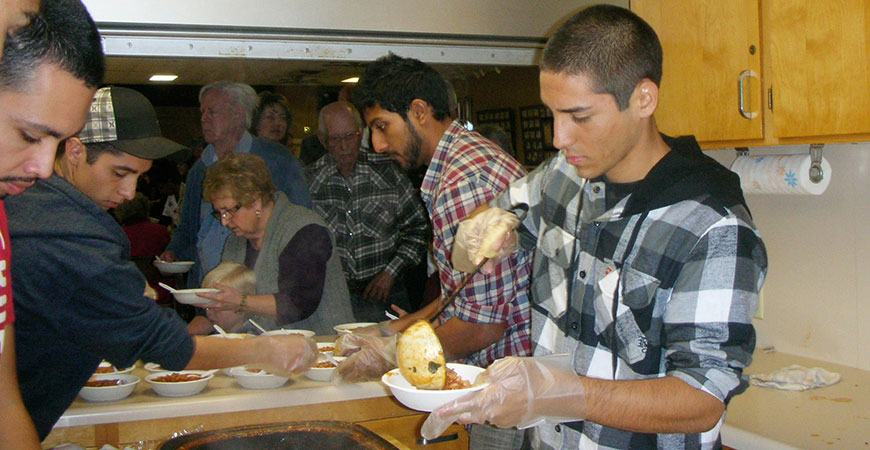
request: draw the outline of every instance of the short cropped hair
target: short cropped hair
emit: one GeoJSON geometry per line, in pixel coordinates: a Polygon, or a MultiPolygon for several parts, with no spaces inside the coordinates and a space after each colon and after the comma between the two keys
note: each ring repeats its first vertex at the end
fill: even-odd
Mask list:
{"type": "Polygon", "coordinates": [[[271,200],[276,190],[267,167],[263,159],[258,156],[247,153],[240,153],[231,155],[208,168],[203,183],[203,199],[211,203],[215,199],[228,195],[243,205],[249,205],[258,199],[271,200]]]}
{"type": "Polygon", "coordinates": [[[540,66],[542,71],[589,77],[594,93],[614,95],[620,111],[625,109],[636,86],[642,79],[648,79],[659,86],[662,74],[662,48],[656,33],[649,24],[629,10],[611,5],[596,5],[582,10],[561,26],[548,41],[544,50],[540,66]]]}
{"type": "Polygon", "coordinates": [[[212,288],[219,283],[229,286],[237,290],[243,295],[250,295],[256,293],[256,276],[254,271],[243,265],[235,262],[226,261],[221,263],[205,275],[201,284],[202,288],[212,288]]]}
{"type": "Polygon", "coordinates": [[[142,193],[137,191],[133,199],[125,201],[117,206],[114,211],[115,216],[122,226],[132,225],[138,223],[149,221],[150,200],[142,193]]]}
{"type": "Polygon", "coordinates": [[[253,112],[259,100],[257,93],[250,85],[226,80],[211,83],[201,88],[199,95],[199,102],[202,103],[202,99],[205,94],[212,90],[220,91],[226,94],[233,103],[234,106],[239,106],[243,108],[245,112],[245,121],[243,125],[246,130],[251,128],[253,112]]]}
{"type": "Polygon", "coordinates": [[[83,82],[87,87],[95,88],[102,84],[105,71],[105,62],[99,33],[85,6],[78,0],[43,0],[41,4],[40,11],[31,15],[30,23],[8,36],[0,62],[0,89],[20,88],[33,79],[38,68],[44,64],[54,64],[83,82]]]}
{"type": "Polygon", "coordinates": [[[440,121],[449,116],[449,109],[446,83],[442,75],[427,64],[412,58],[405,58],[391,53],[369,64],[353,91],[353,102],[360,112],[376,106],[398,114],[405,120],[413,99],[420,99],[426,101],[432,109],[434,118],[440,121]]]}
{"type": "Polygon", "coordinates": [[[281,143],[286,144],[291,130],[292,116],[288,99],[283,95],[267,91],[262,91],[258,97],[258,102],[253,112],[252,117],[251,128],[252,134],[256,134],[256,129],[260,122],[262,113],[265,109],[274,105],[278,105],[284,110],[286,117],[286,128],[284,136],[282,136],[281,143]]]}

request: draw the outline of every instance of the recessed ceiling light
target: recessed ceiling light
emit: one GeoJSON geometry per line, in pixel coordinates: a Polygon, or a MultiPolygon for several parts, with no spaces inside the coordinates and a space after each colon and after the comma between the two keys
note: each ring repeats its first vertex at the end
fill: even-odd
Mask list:
{"type": "Polygon", "coordinates": [[[350,77],[352,78],[348,78],[341,81],[343,83],[356,83],[359,81],[359,77],[350,77]]]}
{"type": "Polygon", "coordinates": [[[170,82],[175,80],[179,77],[178,76],[173,74],[155,74],[150,77],[149,81],[156,82],[170,82]]]}

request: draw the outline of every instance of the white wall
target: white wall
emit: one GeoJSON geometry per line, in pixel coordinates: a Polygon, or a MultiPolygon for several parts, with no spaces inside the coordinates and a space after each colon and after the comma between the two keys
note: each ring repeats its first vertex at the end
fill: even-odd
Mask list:
{"type": "MultiPolygon", "coordinates": [[[[764,288],[764,318],[756,321],[758,336],[758,349],[771,345],[779,351],[870,370],[870,144],[826,144],[823,155],[832,166],[832,177],[826,193],[819,196],[747,195],[747,201],[767,248],[769,260],[769,273],[764,288]]],[[[808,153],[808,146],[786,146],[750,149],[750,154],[769,154],[808,153]]],[[[728,167],[737,154],[732,150],[715,150],[707,153],[728,167]]]]}

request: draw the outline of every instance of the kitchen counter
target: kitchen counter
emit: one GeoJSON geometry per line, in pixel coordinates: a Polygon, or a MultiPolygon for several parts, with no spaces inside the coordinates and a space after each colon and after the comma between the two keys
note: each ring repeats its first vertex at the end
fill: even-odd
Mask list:
{"type": "Polygon", "coordinates": [[[722,434],[722,444],[739,450],[750,449],[870,449],[870,372],[854,368],[777,352],[765,352],[759,349],[755,353],[753,362],[745,373],[750,374],[768,373],[795,364],[809,368],[818,367],[841,374],[841,382],[831,386],[803,391],[789,391],[760,387],[752,385],[742,394],[736,397],[730,402],[722,434]]]}
{"type": "MultiPolygon", "coordinates": [[[[132,373],[142,379],[128,398],[111,402],[89,402],[78,397],[62,416],[43,443],[43,449],[69,442],[96,449],[107,443],[122,449],[125,444],[144,449],[155,448],[157,444],[177,434],[259,424],[319,420],[331,420],[357,423],[378,434],[399,448],[424,448],[416,442],[419,427],[428,415],[405,407],[391,396],[388,388],[378,381],[334,386],[329,383],[309,380],[302,374],[292,376],[284,386],[275,389],[257,390],[243,388],[232,378],[218,371],[201,393],[187,397],[159,397],[144,379],[149,373],[139,362],[132,373]]],[[[444,435],[456,434],[454,440],[424,447],[439,449],[468,449],[468,437],[463,427],[454,424],[444,435]]]]}

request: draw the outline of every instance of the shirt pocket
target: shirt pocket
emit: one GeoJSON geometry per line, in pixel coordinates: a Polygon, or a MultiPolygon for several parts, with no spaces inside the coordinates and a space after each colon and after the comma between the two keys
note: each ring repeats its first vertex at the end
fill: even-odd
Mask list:
{"type": "Polygon", "coordinates": [[[365,203],[361,211],[361,223],[363,231],[367,236],[378,237],[390,234],[394,227],[394,223],[397,212],[394,205],[390,205],[389,202],[381,201],[370,201],[365,203]]]}
{"type": "Polygon", "coordinates": [[[596,286],[595,305],[596,315],[595,330],[601,340],[612,350],[616,348],[619,356],[630,364],[634,364],[645,359],[648,347],[648,339],[637,322],[649,323],[653,311],[651,307],[657,289],[660,283],[655,277],[628,267],[623,269],[619,275],[620,293],[617,308],[615,324],[613,322],[613,291],[608,292],[600,286],[596,286]],[[613,327],[615,327],[617,343],[613,343],[613,327]]]}
{"type": "Polygon", "coordinates": [[[534,295],[532,299],[549,311],[552,316],[558,318],[566,311],[568,300],[568,288],[567,281],[570,276],[572,264],[574,236],[558,226],[544,223],[541,229],[537,245],[539,251],[543,258],[536,258],[535,265],[534,295]],[[547,274],[546,279],[540,279],[543,273],[547,274]]]}

